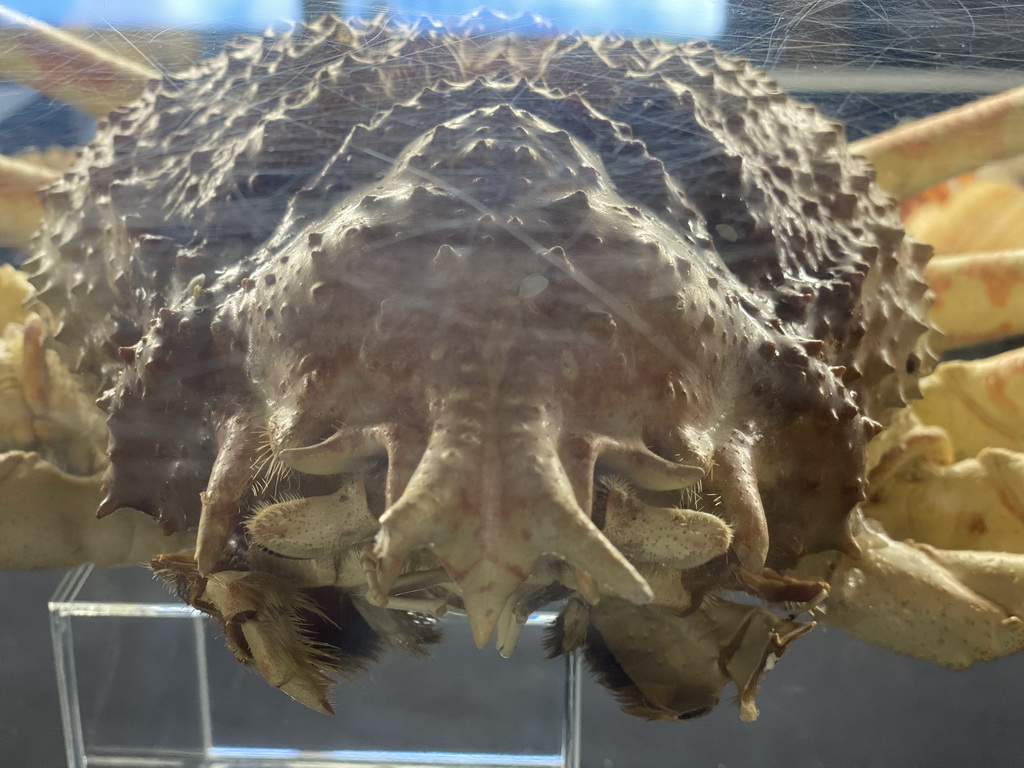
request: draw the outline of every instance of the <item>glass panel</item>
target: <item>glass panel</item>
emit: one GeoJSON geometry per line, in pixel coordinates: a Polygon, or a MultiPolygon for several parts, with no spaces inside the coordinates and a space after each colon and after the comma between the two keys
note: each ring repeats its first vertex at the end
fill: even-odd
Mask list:
{"type": "Polygon", "coordinates": [[[59,587],[50,605],[70,766],[125,765],[223,766],[302,765],[409,765],[540,766],[568,768],[578,765],[578,674],[574,661],[564,664],[544,660],[539,636],[551,617],[545,614],[532,617],[513,659],[475,652],[467,623],[458,615],[445,619],[446,642],[436,648],[429,661],[390,654],[368,674],[337,691],[334,718],[305,710],[236,662],[206,619],[179,605],[141,567],[103,571],[84,567],[73,572],[59,587]],[[503,720],[515,726],[496,729],[487,724],[503,720]]]}

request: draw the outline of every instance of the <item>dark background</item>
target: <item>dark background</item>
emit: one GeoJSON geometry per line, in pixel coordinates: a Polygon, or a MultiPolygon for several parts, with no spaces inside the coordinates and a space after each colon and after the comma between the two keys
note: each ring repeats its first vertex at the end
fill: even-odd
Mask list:
{"type": "MultiPolygon", "coordinates": [[[[924,662],[902,658],[850,639],[838,630],[819,627],[800,640],[765,679],[758,700],[761,716],[755,723],[742,723],[726,689],[722,705],[706,718],[682,723],[647,723],[621,713],[607,692],[587,678],[583,697],[583,765],[587,768],[864,768],[1019,767],[1023,753],[1024,655],[979,665],[965,672],[938,669],[924,662]]],[[[336,700],[396,701],[393,711],[378,705],[371,718],[340,715],[327,724],[257,681],[254,690],[221,688],[219,708],[244,710],[260,700],[285,713],[291,743],[304,744],[302,728],[308,728],[310,746],[322,739],[325,726],[359,739],[374,727],[406,741],[450,745],[464,737],[478,744],[516,739],[533,714],[514,693],[522,680],[502,680],[502,665],[509,664],[508,675],[522,676],[522,669],[498,658],[492,648],[476,652],[457,636],[455,658],[410,663],[447,665],[431,691],[379,674],[336,692],[336,700]],[[451,699],[482,699],[489,716],[475,712],[437,724],[430,717],[451,699]],[[496,669],[501,685],[489,683],[473,669],[496,669]],[[400,714],[411,709],[416,717],[400,714]]],[[[0,766],[7,768],[54,768],[65,765],[46,604],[62,573],[0,574],[0,608],[7,624],[0,636],[0,766]]],[[[138,629],[138,642],[148,654],[146,678],[153,680],[151,696],[121,717],[125,728],[153,733],[152,719],[177,722],[195,702],[188,679],[193,673],[165,657],[168,643],[149,628],[138,629]]],[[[243,674],[210,628],[209,658],[214,682],[243,674]]],[[[80,684],[86,688],[108,656],[135,670],[139,662],[100,647],[81,658],[80,684]]],[[[537,656],[536,643],[516,653],[537,656]]],[[[530,685],[555,685],[537,679],[535,668],[530,685]]],[[[560,662],[547,662],[556,679],[560,662]]],[[[250,736],[256,744],[264,735],[258,729],[250,736]]]]}

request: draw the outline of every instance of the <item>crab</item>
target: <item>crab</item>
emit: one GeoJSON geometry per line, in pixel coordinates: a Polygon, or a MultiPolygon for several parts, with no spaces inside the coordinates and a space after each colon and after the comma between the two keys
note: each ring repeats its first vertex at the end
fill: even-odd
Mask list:
{"type": "MultiPolygon", "coordinates": [[[[552,602],[562,606],[546,642],[553,656],[580,651],[627,712],[650,719],[683,720],[709,712],[732,683],[743,720],[754,720],[760,678],[820,618],[897,651],[959,668],[1024,648],[1022,613],[1020,353],[932,369],[939,338],[929,318],[972,343],[1009,330],[960,311],[957,298],[994,259],[942,260],[904,234],[895,201],[941,180],[909,176],[891,162],[924,136],[937,145],[994,109],[989,102],[848,148],[839,126],[792,100],[766,75],[703,44],[556,35],[538,21],[520,21],[517,35],[484,31],[492,21],[475,15],[455,27],[325,18],[282,35],[237,40],[211,61],[173,77],[126,64],[42,25],[3,11],[24,28],[25,82],[76,99],[43,65],[87,61],[94,89],[84,106],[102,116],[97,137],[64,176],[23,160],[7,163],[4,187],[25,211],[42,211],[23,271],[1,269],[0,566],[24,568],[147,560],[181,598],[216,621],[236,657],[300,703],[328,713],[331,680],[362,671],[385,644],[416,653],[440,639],[436,616],[465,611],[477,643],[511,654],[529,614],[552,602]]],[[[25,243],[23,221],[7,240],[25,243]]]]}

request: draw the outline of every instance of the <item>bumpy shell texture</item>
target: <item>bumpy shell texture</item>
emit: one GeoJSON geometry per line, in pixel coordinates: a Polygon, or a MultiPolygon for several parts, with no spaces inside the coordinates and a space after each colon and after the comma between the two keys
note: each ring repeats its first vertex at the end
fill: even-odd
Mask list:
{"type": "Polygon", "coordinates": [[[652,596],[644,579],[603,534],[605,497],[594,478],[619,477],[660,508],[672,507],[698,479],[730,531],[728,551],[691,579],[703,589],[731,570],[785,569],[807,552],[852,548],[848,513],[861,500],[865,442],[915,390],[934,360],[923,340],[928,294],[920,272],[929,250],[905,238],[892,202],[874,186],[867,163],[847,154],[841,128],[783,93],[768,76],[705,45],[552,34],[525,24],[513,35],[485,33],[478,18],[453,31],[424,22],[402,28],[379,21],[348,25],[329,17],[289,34],[236,41],[201,67],[153,85],[141,100],[112,114],[73,171],[46,195],[47,221],[36,243],[33,281],[61,328],[56,341],[101,393],[110,431],[104,512],[130,506],[158,517],[168,531],[199,526],[198,568],[204,573],[248,568],[246,518],[279,495],[279,479],[292,499],[329,498],[346,476],[362,476],[376,534],[376,576],[385,592],[412,559],[429,553],[458,587],[480,637],[541,560],[554,557],[575,571],[582,591],[639,603],[652,596]]]}

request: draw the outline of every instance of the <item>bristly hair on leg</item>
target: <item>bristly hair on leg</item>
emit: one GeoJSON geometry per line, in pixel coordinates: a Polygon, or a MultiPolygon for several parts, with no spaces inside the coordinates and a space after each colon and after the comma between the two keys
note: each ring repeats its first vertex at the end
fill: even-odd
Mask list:
{"type": "Polygon", "coordinates": [[[252,464],[253,474],[253,486],[256,496],[264,496],[271,493],[277,495],[281,482],[286,479],[292,470],[280,460],[278,453],[274,448],[272,428],[267,425],[259,428],[259,435],[258,450],[252,464]]]}

